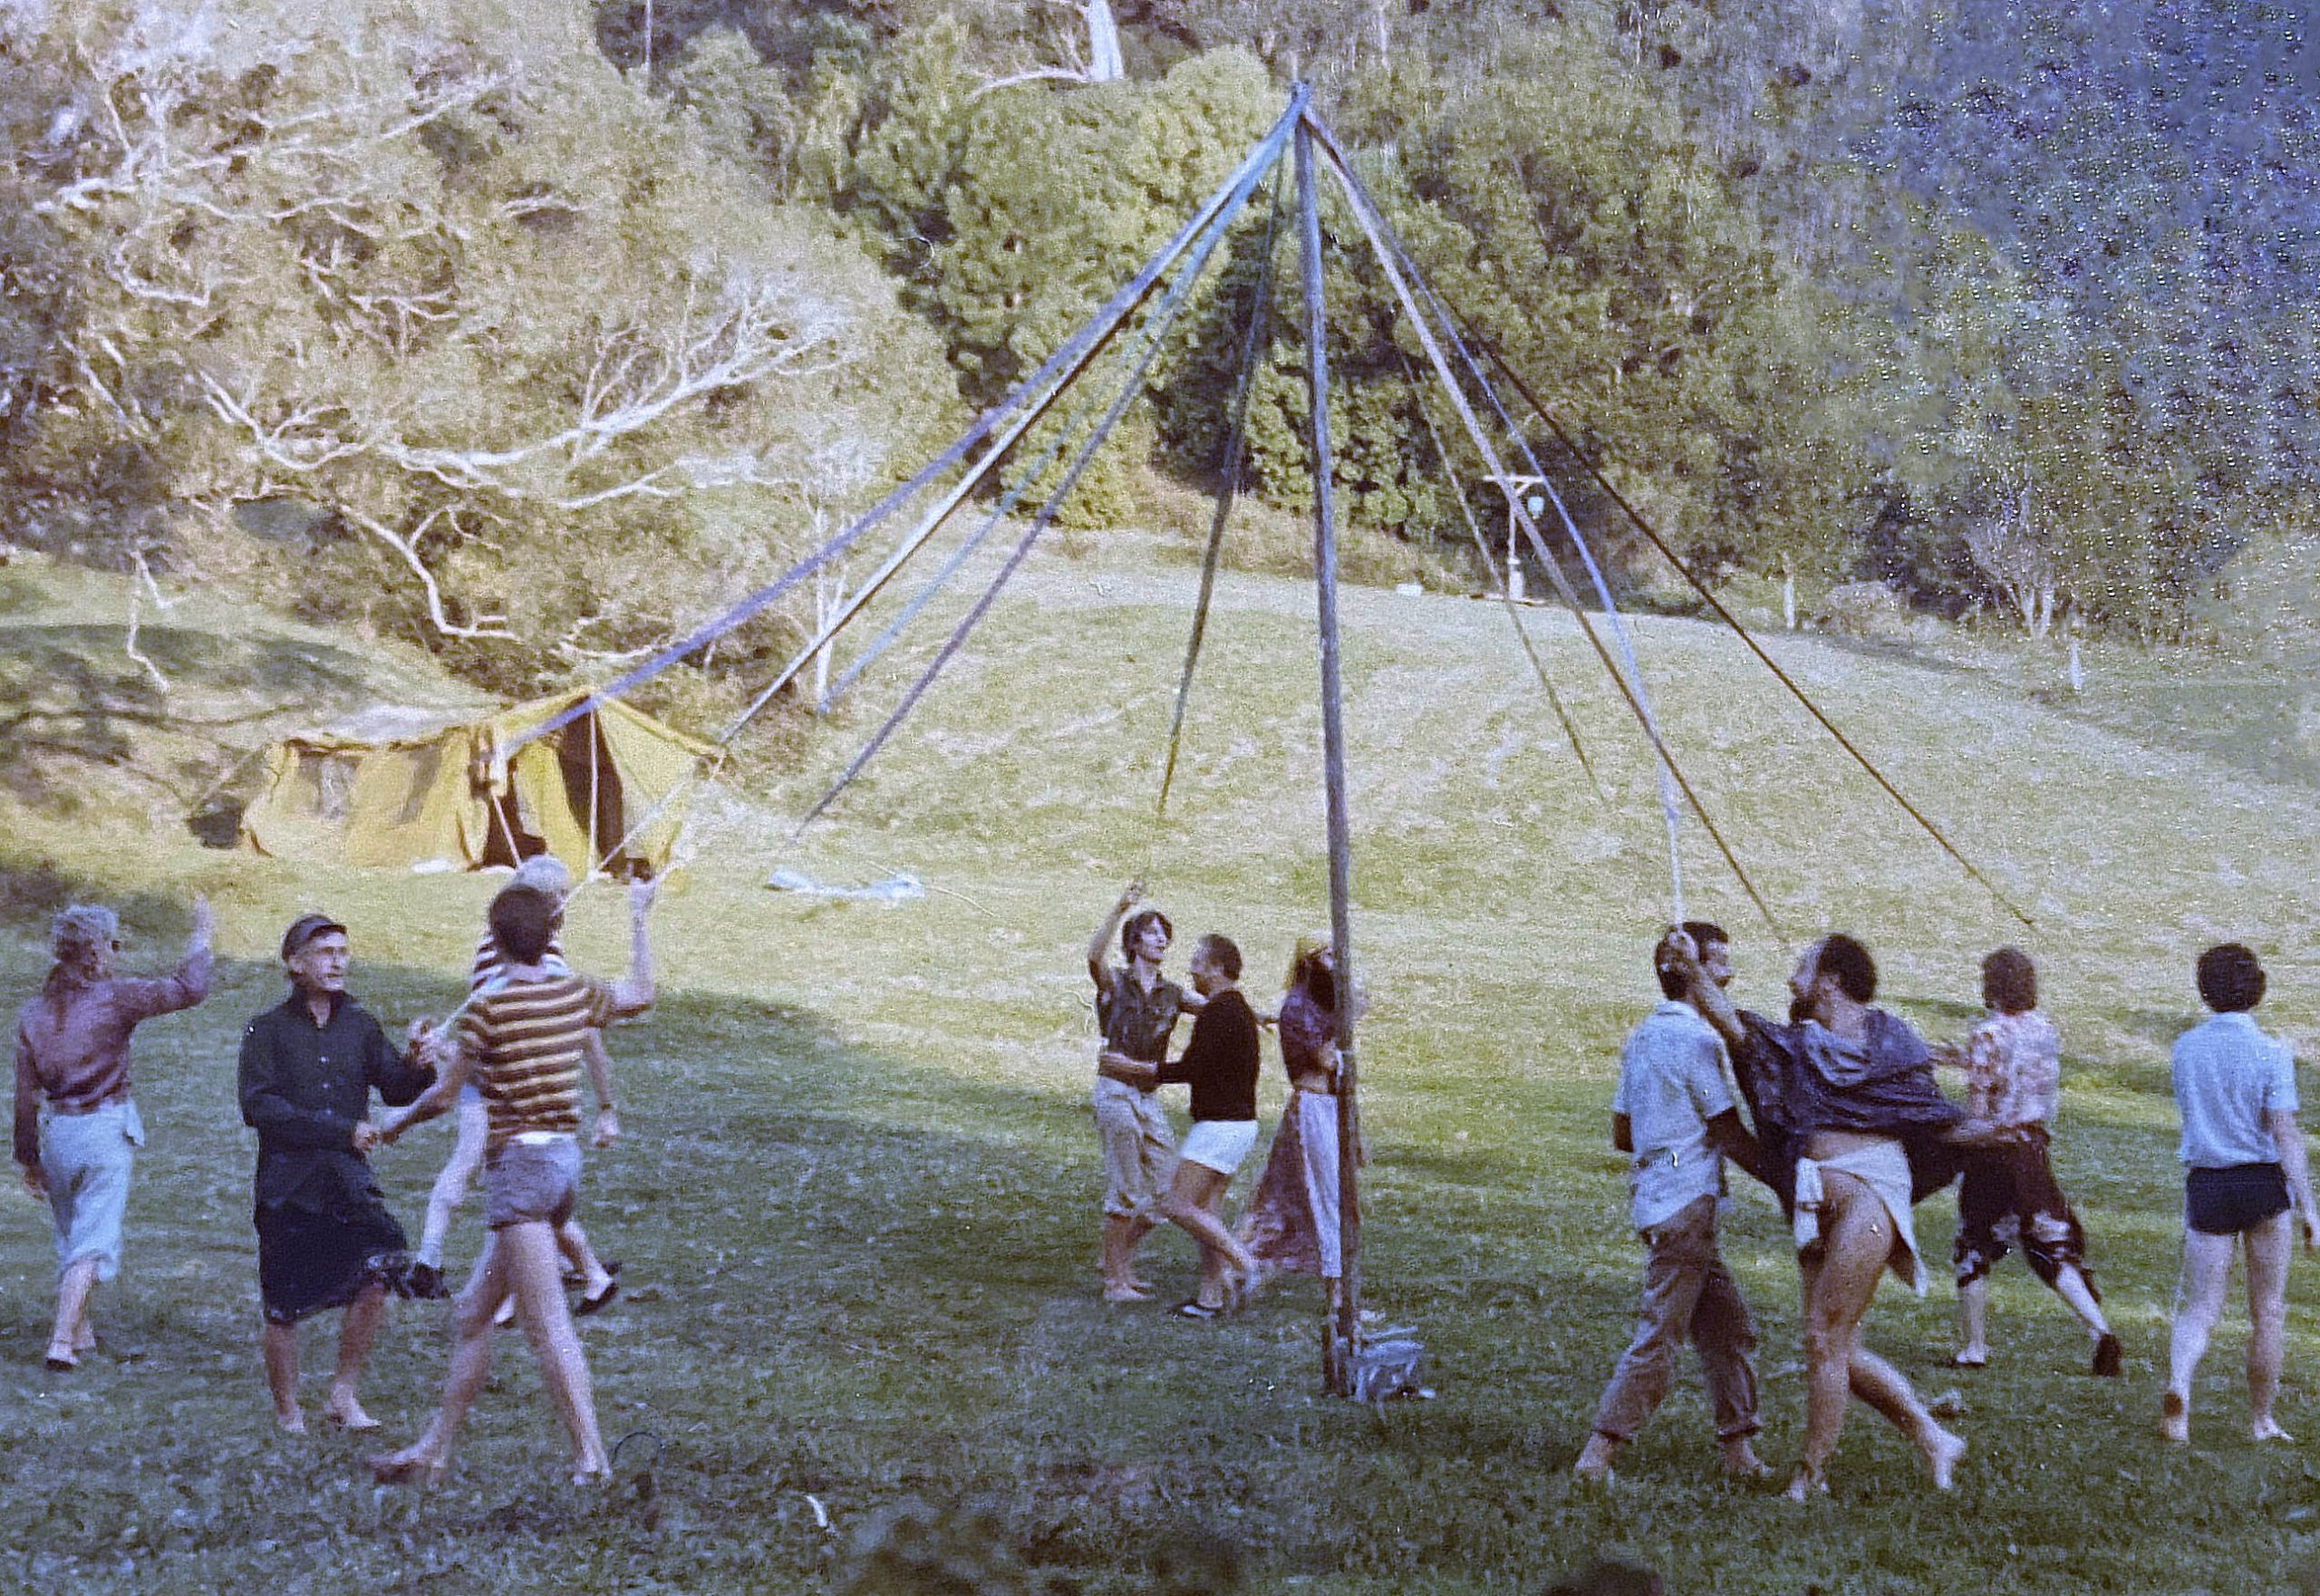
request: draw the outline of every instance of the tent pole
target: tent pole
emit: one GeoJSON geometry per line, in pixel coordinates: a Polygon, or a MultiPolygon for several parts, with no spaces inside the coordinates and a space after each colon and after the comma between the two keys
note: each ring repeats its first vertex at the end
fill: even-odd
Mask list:
{"type": "MultiPolygon", "coordinates": [[[[589,731],[589,783],[588,875],[594,875],[600,867],[598,852],[600,790],[599,762],[603,756],[600,711],[593,711],[587,718],[589,731]]],[[[608,866],[611,861],[604,860],[601,864],[608,866]]]]}
{"type": "Polygon", "coordinates": [[[1349,833],[1348,825],[1339,641],[1337,611],[1337,551],[1328,408],[1329,382],[1322,263],[1310,121],[1301,117],[1295,131],[1295,174],[1299,204],[1315,506],[1314,528],[1332,948],[1336,958],[1337,1033],[1340,1056],[1338,1085],[1339,1233],[1342,1272],[1334,1323],[1324,1331],[1324,1378],[1330,1390],[1344,1397],[1352,1393],[1351,1359],[1359,1323],[1360,1288],[1359,1254],[1360,1224],[1357,1168],[1359,1137],[1354,1038],[1356,978],[1349,912],[1349,833]]]}

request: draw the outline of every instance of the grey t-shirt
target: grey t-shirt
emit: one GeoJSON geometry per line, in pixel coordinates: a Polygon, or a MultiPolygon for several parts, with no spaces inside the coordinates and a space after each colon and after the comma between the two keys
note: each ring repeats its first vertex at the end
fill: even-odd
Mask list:
{"type": "Polygon", "coordinates": [[[1635,1027],[1625,1043],[1612,1110],[1628,1117],[1634,1153],[1631,1172],[1631,1222],[1639,1232],[1663,1224],[1691,1202],[1723,1192],[1722,1158],[1706,1138],[1707,1120],[1736,1107],[1726,1076],[1726,1047],[1715,1030],[1688,1005],[1667,1000],[1635,1027]]]}
{"type": "Polygon", "coordinates": [[[2186,1166],[2207,1168],[2276,1162],[2281,1153],[2266,1120],[2268,1110],[2296,1111],[2298,1107],[2292,1053],[2287,1047],[2258,1028],[2248,1012],[2219,1013],[2177,1039],[2171,1052],[2172,1087],[2183,1126],[2179,1158],[2186,1166]]]}

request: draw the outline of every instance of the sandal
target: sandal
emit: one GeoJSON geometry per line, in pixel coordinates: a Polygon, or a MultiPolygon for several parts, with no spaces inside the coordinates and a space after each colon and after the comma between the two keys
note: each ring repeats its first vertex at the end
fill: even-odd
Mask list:
{"type": "Polygon", "coordinates": [[[586,1317],[605,1308],[618,1297],[621,1288],[617,1279],[609,1280],[602,1292],[594,1296],[584,1296],[575,1307],[573,1312],[575,1317],[586,1317]]]}
{"type": "Polygon", "coordinates": [[[1202,1303],[1196,1299],[1190,1299],[1176,1305],[1173,1311],[1176,1316],[1194,1320],[1204,1321],[1213,1320],[1223,1316],[1227,1311],[1224,1307],[1213,1307],[1202,1303]]]}

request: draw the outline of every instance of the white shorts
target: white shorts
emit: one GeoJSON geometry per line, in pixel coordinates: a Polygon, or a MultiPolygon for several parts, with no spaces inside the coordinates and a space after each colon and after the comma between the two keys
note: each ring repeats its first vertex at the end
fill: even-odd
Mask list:
{"type": "Polygon", "coordinates": [[[1242,1121],[1194,1121],[1177,1147],[1178,1159],[1194,1163],[1228,1176],[1234,1173],[1253,1147],[1259,1131],[1256,1120],[1242,1121]]]}

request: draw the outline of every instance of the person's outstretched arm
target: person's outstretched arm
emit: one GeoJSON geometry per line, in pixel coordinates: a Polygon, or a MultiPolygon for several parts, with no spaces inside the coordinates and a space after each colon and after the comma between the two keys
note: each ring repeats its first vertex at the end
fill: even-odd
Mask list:
{"type": "Polygon", "coordinates": [[[1143,899],[1144,886],[1140,881],[1131,881],[1123,891],[1106,918],[1098,927],[1088,945],[1087,955],[1088,972],[1099,992],[1107,992],[1111,983],[1111,972],[1107,962],[1113,941],[1126,915],[1143,899]]]}
{"type": "Polygon", "coordinates": [[[458,1047],[430,1086],[408,1106],[388,1115],[378,1126],[376,1139],[380,1145],[392,1145],[407,1128],[441,1116],[455,1105],[460,1089],[472,1073],[476,1057],[474,1033],[463,1023],[458,1047]]]}
{"type": "Polygon", "coordinates": [[[624,1017],[643,1011],[653,1004],[657,995],[649,932],[649,918],[657,891],[657,881],[633,882],[628,888],[632,930],[630,963],[627,974],[609,985],[612,1017],[624,1017]]]}
{"type": "Polygon", "coordinates": [[[215,914],[205,896],[197,894],[192,905],[192,925],[186,950],[176,970],[167,977],[125,979],[115,982],[115,991],[135,1019],[140,1020],[197,1006],[207,998],[211,984],[213,963],[211,948],[216,924],[215,914]]]}

